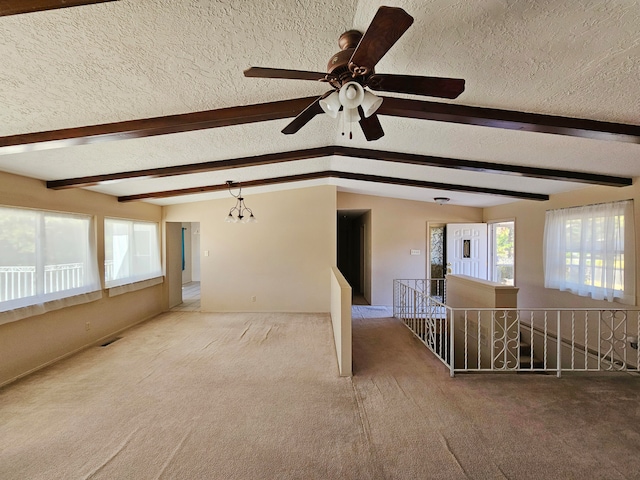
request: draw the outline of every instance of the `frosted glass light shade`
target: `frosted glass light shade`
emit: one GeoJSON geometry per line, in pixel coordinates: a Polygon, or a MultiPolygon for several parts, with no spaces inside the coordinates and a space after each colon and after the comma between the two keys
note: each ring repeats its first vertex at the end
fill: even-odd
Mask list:
{"type": "Polygon", "coordinates": [[[341,87],[339,94],[339,98],[340,102],[345,109],[355,109],[360,106],[364,98],[365,94],[363,87],[359,83],[355,82],[348,82],[341,87]]]}
{"type": "Polygon", "coordinates": [[[370,117],[374,113],[375,113],[382,103],[383,99],[375,95],[368,91],[365,91],[363,100],[361,105],[366,118],[370,117]]]}
{"type": "Polygon", "coordinates": [[[319,101],[319,104],[323,111],[333,118],[337,118],[341,105],[338,92],[334,91],[327,97],[319,101]]]}

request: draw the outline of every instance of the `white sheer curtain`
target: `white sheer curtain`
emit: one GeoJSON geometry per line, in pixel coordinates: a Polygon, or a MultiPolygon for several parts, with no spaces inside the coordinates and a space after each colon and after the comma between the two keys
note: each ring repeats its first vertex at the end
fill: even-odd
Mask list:
{"type": "Polygon", "coordinates": [[[159,245],[160,245],[158,223],[107,218],[105,218],[105,282],[107,288],[112,288],[156,278],[162,276],[159,245]]]}
{"type": "Polygon", "coordinates": [[[98,299],[102,294],[97,258],[94,220],[92,216],[13,208],[0,207],[0,324],[53,310],[98,299]]]}
{"type": "Polygon", "coordinates": [[[628,304],[635,304],[635,252],[633,200],[546,211],[544,242],[544,259],[545,287],[567,291],[599,300],[618,301],[628,304]]]}

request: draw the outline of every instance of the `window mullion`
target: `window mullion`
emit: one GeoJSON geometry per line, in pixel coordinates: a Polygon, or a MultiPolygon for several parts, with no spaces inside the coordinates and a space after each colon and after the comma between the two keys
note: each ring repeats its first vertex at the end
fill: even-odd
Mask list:
{"type": "Polygon", "coordinates": [[[128,249],[129,253],[128,257],[129,269],[129,275],[134,274],[135,270],[134,269],[135,245],[134,232],[135,231],[134,227],[135,223],[131,221],[128,225],[129,232],[128,239],[128,249]]]}
{"type": "Polygon", "coordinates": [[[40,296],[45,294],[46,277],[45,266],[45,254],[46,240],[45,236],[46,232],[45,223],[45,215],[41,213],[37,215],[36,226],[36,237],[35,241],[36,247],[35,251],[36,269],[36,295],[40,296]]]}

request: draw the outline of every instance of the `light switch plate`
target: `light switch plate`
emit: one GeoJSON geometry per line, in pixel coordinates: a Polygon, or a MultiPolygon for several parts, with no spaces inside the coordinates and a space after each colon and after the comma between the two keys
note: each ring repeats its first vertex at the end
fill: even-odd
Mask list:
{"type": "Polygon", "coordinates": [[[413,249],[410,250],[410,255],[414,256],[419,255],[421,254],[421,250],[413,249]]]}

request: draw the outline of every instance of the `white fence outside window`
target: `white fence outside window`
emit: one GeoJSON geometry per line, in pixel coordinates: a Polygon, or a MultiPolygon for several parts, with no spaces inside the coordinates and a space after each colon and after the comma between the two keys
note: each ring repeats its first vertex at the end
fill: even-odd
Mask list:
{"type": "MultiPolygon", "coordinates": [[[[33,296],[37,294],[37,279],[35,266],[0,266],[0,301],[8,301],[33,296]]],[[[44,268],[44,290],[45,294],[68,290],[83,286],[85,272],[83,263],[71,263],[69,264],[47,265],[44,268]]]]}

